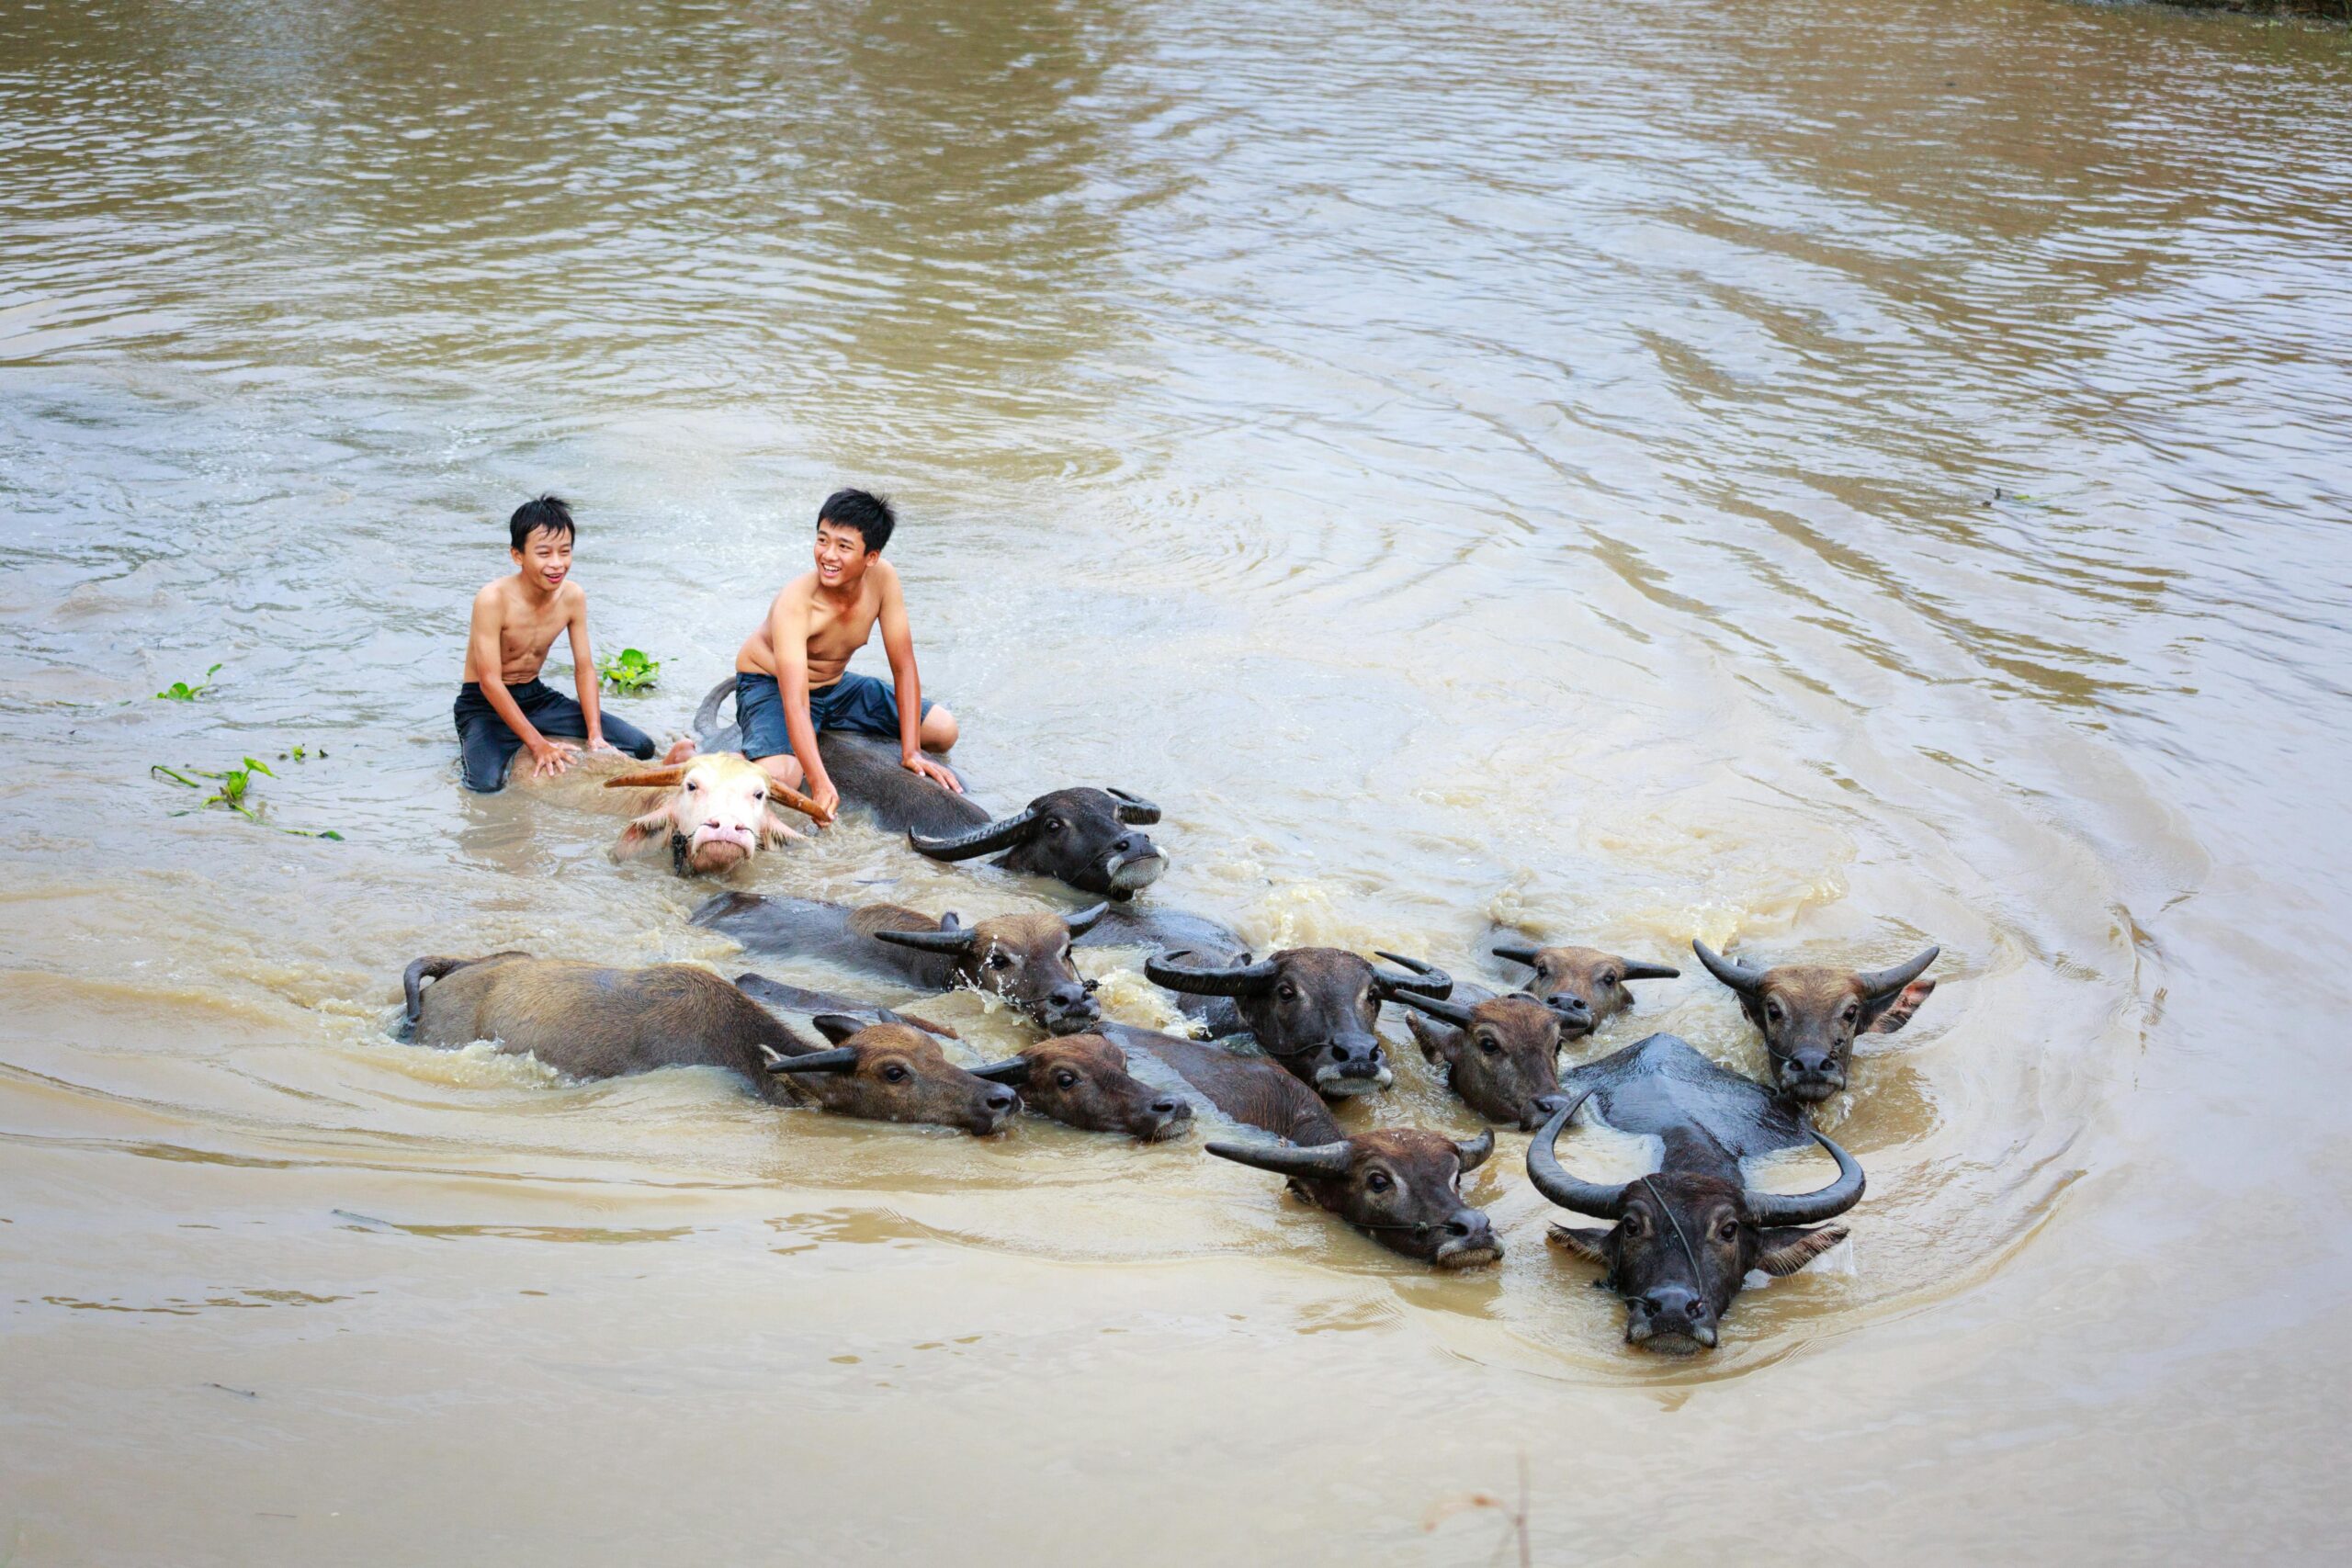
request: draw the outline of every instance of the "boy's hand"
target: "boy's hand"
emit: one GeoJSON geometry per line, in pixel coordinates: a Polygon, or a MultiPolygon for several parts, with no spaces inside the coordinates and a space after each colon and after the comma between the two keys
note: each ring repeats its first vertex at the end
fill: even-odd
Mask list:
{"type": "Polygon", "coordinates": [[[620,750],[608,741],[600,733],[588,737],[586,749],[591,754],[599,753],[620,755],[620,750]]]}
{"type": "Polygon", "coordinates": [[[933,782],[954,794],[964,794],[962,784],[953,772],[922,753],[919,752],[910,755],[902,755],[901,764],[904,768],[933,782]]]}
{"type": "Polygon", "coordinates": [[[538,746],[532,748],[533,764],[530,776],[534,778],[555,776],[564,773],[579,754],[579,749],[567,741],[542,739],[538,746]]]}
{"type": "Polygon", "coordinates": [[[840,800],[839,790],[827,778],[809,781],[809,798],[821,808],[820,823],[829,824],[837,817],[840,800]]]}

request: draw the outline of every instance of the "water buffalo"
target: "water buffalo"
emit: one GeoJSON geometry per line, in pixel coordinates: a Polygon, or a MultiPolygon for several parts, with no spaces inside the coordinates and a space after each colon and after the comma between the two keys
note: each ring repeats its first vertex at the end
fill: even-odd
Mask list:
{"type": "Polygon", "coordinates": [[[755,952],[832,960],[936,991],[965,986],[1000,997],[1055,1035],[1091,1031],[1101,1016],[1089,983],[1070,964],[1071,941],[1102,914],[1102,905],[1064,918],[1048,914],[1012,914],[984,918],[967,928],[953,912],[935,919],[907,908],[888,904],[854,908],[819,901],[731,892],[716,896],[695,910],[690,921],[727,933],[755,952]]]}
{"type": "Polygon", "coordinates": [[[1019,1107],[1016,1091],[946,1062],[935,1043],[913,1028],[825,1015],[815,1022],[839,1048],[820,1051],[724,980],[701,969],[673,964],[630,971],[503,952],[478,959],[425,956],[409,964],[403,977],[406,1021],[416,1043],[442,1047],[495,1039],[505,1052],[526,1053],[571,1077],[596,1078],[628,1076],[671,1066],[714,1066],[734,1073],[772,1103],[810,1102],[865,1119],[950,1124],[978,1134],[995,1133],[1019,1107]]]}
{"type": "Polygon", "coordinates": [[[1394,1078],[1374,1030],[1381,1003],[1408,993],[1442,998],[1451,992],[1452,978],[1433,965],[1381,951],[1377,955],[1407,967],[1410,975],[1382,971],[1353,953],[1329,948],[1284,949],[1261,961],[1196,969],[1173,962],[1189,953],[1161,953],[1146,960],[1145,974],[1154,983],[1184,995],[1183,1010],[1201,1018],[1219,1035],[1248,1032],[1259,1049],[1327,1097],[1334,1099],[1386,1089],[1394,1078]]]}
{"type": "Polygon", "coordinates": [[[1559,1090],[1557,1055],[1568,1024],[1561,1012],[1525,992],[1468,1004],[1406,993],[1396,998],[1412,1010],[1406,1019],[1428,1062],[1444,1065],[1450,1088],[1481,1116],[1532,1131],[1566,1101],[1559,1090]],[[1424,1021],[1424,1012],[1438,1022],[1424,1021]]]}
{"type": "MultiPolygon", "coordinates": [[[[1189,1100],[1136,1078],[1128,1070],[1127,1057],[1116,1045],[1098,1034],[1049,1037],[974,1074],[1020,1089],[1023,1109],[1083,1131],[1127,1134],[1148,1143],[1177,1137],[1191,1127],[1194,1111],[1189,1100]]],[[[736,976],[736,987],[761,1004],[812,1017],[828,1013],[866,1022],[901,1023],[948,1038],[959,1038],[951,1028],[865,1001],[781,983],[754,972],[736,976]]]]}
{"type": "Polygon", "coordinates": [[[1571,945],[1537,946],[1511,943],[1491,947],[1493,955],[1530,966],[1534,973],[1524,990],[1553,1006],[1561,1015],[1564,1036],[1579,1038],[1634,1004],[1625,982],[1640,979],[1679,977],[1679,970],[1667,965],[1630,960],[1595,948],[1571,945]]]}
{"type": "Polygon", "coordinates": [[[1685,1354],[1717,1345],[1719,1324],[1752,1268],[1779,1277],[1792,1273],[1847,1235],[1842,1226],[1804,1229],[1849,1211],[1864,1193],[1864,1173],[1849,1156],[1764,1087],[1721,1068],[1677,1036],[1657,1034],[1572,1073],[1565,1086],[1570,1101],[1554,1111],[1531,1142],[1526,1164],[1532,1182],[1549,1201],[1579,1214],[1612,1222],[1608,1231],[1554,1227],[1553,1240],[1608,1270],[1604,1282],[1628,1304],[1626,1340],[1647,1348],[1685,1354]],[[1554,1150],[1560,1131],[1589,1099],[1611,1128],[1660,1138],[1664,1158],[1659,1171],[1619,1185],[1585,1181],[1565,1172],[1554,1150]],[[1763,1192],[1746,1184],[1742,1159],[1801,1145],[1810,1138],[1836,1159],[1838,1175],[1827,1187],[1802,1196],[1763,1192]]]}
{"type": "Polygon", "coordinates": [[[1210,1141],[1204,1147],[1214,1156],[1285,1176],[1291,1191],[1364,1230],[1393,1251],[1449,1269],[1497,1261],[1504,1250],[1485,1213],[1465,1201],[1459,1190],[1459,1179],[1483,1162],[1495,1145],[1491,1130],[1462,1142],[1429,1131],[1407,1128],[1359,1134],[1312,1145],[1210,1141]]]}
{"type": "Polygon", "coordinates": [[[720,874],[746,862],[762,848],[801,836],[776,815],[771,803],[776,801],[812,818],[820,815],[815,804],[798,793],[773,783],[758,766],[737,753],[699,753],[654,770],[631,773],[605,781],[606,789],[639,788],[650,793],[613,848],[616,860],[636,855],[657,842],[669,848],[673,872],[680,875],[720,874]]]}
{"type": "Polygon", "coordinates": [[[995,865],[1007,870],[1052,877],[1080,890],[1124,900],[1157,880],[1167,867],[1167,858],[1139,828],[1160,820],[1159,807],[1148,801],[1116,789],[1068,788],[1039,795],[1015,816],[980,822],[961,831],[937,836],[909,829],[910,846],[932,859],[955,863],[995,852],[995,865]]]}
{"type": "Polygon", "coordinates": [[[1936,981],[1919,978],[1940,953],[1934,945],[1904,964],[1862,973],[1824,965],[1781,965],[1762,970],[1718,954],[1695,939],[1691,947],[1708,971],[1737,995],[1743,1010],[1762,1032],[1780,1089],[1798,1101],[1817,1104],[1846,1088],[1853,1042],[1859,1033],[1893,1033],[1905,1026],[1936,987],[1936,981]]]}

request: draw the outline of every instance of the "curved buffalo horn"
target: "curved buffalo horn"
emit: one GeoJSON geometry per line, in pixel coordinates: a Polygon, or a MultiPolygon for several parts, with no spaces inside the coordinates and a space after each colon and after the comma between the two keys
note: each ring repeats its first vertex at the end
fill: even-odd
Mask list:
{"type": "Polygon", "coordinates": [[[1029,1057],[1017,1055],[1001,1061],[967,1069],[972,1076],[991,1081],[1017,1086],[1025,1083],[1030,1075],[1033,1065],[1029,1057]]]}
{"type": "Polygon", "coordinates": [[[860,1055],[854,1048],[843,1048],[810,1053],[796,1056],[779,1055],[767,1062],[767,1070],[774,1074],[793,1074],[814,1073],[840,1074],[855,1071],[860,1055]]]}
{"type": "Polygon", "coordinates": [[[1322,1145],[1300,1146],[1283,1144],[1211,1142],[1204,1145],[1205,1151],[1213,1156],[1278,1174],[1298,1177],[1317,1176],[1329,1177],[1344,1176],[1351,1168],[1351,1145],[1346,1139],[1322,1145]]]}
{"type": "Polygon", "coordinates": [[[1882,970],[1860,973],[1856,976],[1867,996],[1873,1000],[1900,990],[1920,976],[1939,954],[1939,946],[1932,945],[1908,963],[1882,970]]]}
{"type": "Polygon", "coordinates": [[[1212,969],[1193,969],[1169,963],[1169,958],[1189,954],[1189,949],[1169,953],[1154,954],[1145,961],[1146,978],[1166,988],[1192,994],[1244,997],[1261,995],[1272,987],[1281,967],[1277,957],[1242,965],[1212,969]]]}
{"type": "Polygon", "coordinates": [[[1680,972],[1678,968],[1665,964],[1626,960],[1623,962],[1622,978],[1627,980],[1679,977],[1680,972]]]}
{"type": "Polygon", "coordinates": [[[1460,1029],[1468,1028],[1472,1021],[1472,1009],[1467,1005],[1451,1002],[1415,992],[1408,991],[1399,993],[1393,998],[1399,1003],[1430,1014],[1460,1029]]]}
{"type": "Polygon", "coordinates": [[[1039,821],[1039,813],[1033,808],[1010,818],[983,823],[964,832],[939,837],[927,837],[909,829],[908,839],[910,847],[928,857],[944,861],[960,861],[1012,847],[1028,838],[1039,821]]]}
{"type": "Polygon", "coordinates": [[[1106,787],[1105,792],[1117,801],[1114,814],[1118,821],[1126,825],[1154,825],[1161,820],[1161,810],[1156,804],[1120,789],[1106,787]]]}
{"type": "Polygon", "coordinates": [[[838,1013],[825,1013],[811,1016],[811,1023],[831,1043],[838,1046],[868,1026],[868,1021],[855,1016],[838,1013]]]}
{"type": "Polygon", "coordinates": [[[1486,1128],[1474,1139],[1457,1141],[1454,1145],[1457,1153],[1460,1170],[1465,1174],[1477,1168],[1491,1154],[1496,1145],[1492,1128],[1486,1128]]]}
{"type": "Polygon", "coordinates": [[[1071,937],[1082,936],[1095,925],[1106,913],[1109,907],[1107,900],[1071,914],[1065,918],[1065,924],[1071,937]]]}
{"type": "Polygon", "coordinates": [[[1375,955],[1404,966],[1412,973],[1408,976],[1374,971],[1375,987],[1384,997],[1395,999],[1402,992],[1442,998],[1450,994],[1453,984],[1451,976],[1443,970],[1422,961],[1381,950],[1375,950],[1375,955]]]}
{"type": "Polygon", "coordinates": [[[1816,1142],[1836,1159],[1839,1174],[1831,1184],[1811,1194],[1769,1194],[1747,1189],[1744,1202],[1758,1225],[1800,1225],[1828,1220],[1853,1207],[1864,1194],[1865,1176],[1860,1165],[1836,1143],[1817,1130],[1808,1129],[1816,1142]]]}
{"type": "Polygon", "coordinates": [[[929,931],[884,930],[873,931],[871,935],[877,941],[913,949],[951,955],[962,955],[972,950],[978,939],[978,932],[948,922],[951,918],[944,919],[940,929],[929,931]]]}
{"type": "Polygon", "coordinates": [[[1623,1215],[1623,1187],[1592,1183],[1568,1175],[1557,1161],[1555,1145],[1563,1128],[1593,1090],[1587,1089],[1566,1107],[1554,1113],[1530,1143],[1525,1163],[1531,1182],[1545,1198],[1557,1206],[1595,1218],[1615,1221],[1623,1215]]]}
{"type": "Polygon", "coordinates": [[[633,787],[673,787],[684,781],[688,770],[687,764],[678,764],[653,770],[617,776],[604,781],[603,787],[608,789],[633,787]]]}
{"type": "Polygon", "coordinates": [[[1539,950],[1532,944],[1505,944],[1493,947],[1488,951],[1494,955],[1510,961],[1532,966],[1537,963],[1539,950]]]}
{"type": "Polygon", "coordinates": [[[1763,981],[1765,971],[1721,956],[1701,941],[1694,939],[1691,944],[1695,953],[1712,975],[1727,987],[1745,995],[1753,995],[1758,990],[1763,981]]]}

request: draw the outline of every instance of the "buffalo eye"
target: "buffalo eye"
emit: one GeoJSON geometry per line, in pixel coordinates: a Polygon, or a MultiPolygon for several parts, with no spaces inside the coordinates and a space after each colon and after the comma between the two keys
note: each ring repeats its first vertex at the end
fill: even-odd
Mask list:
{"type": "Polygon", "coordinates": [[[763,803],[767,798],[766,793],[763,790],[755,790],[752,798],[754,804],[763,803]]]}
{"type": "Polygon", "coordinates": [[[1483,1054],[1489,1055],[1498,1055],[1501,1054],[1501,1046],[1491,1035],[1481,1035],[1478,1041],[1479,1048],[1483,1054]]]}
{"type": "Polygon", "coordinates": [[[1850,1025],[1855,1022],[1859,1016],[1859,1004],[1849,1002],[1841,1012],[1841,1022],[1850,1025]]]}
{"type": "Polygon", "coordinates": [[[1621,977],[1615,972],[1609,972],[1600,976],[1600,984],[1603,987],[1612,987],[1618,985],[1621,977]]]}
{"type": "Polygon", "coordinates": [[[1048,818],[1045,825],[1047,831],[1052,832],[1060,832],[1066,829],[1066,824],[1063,819],[1057,817],[1053,817],[1048,818]]]}
{"type": "Polygon", "coordinates": [[[1625,1234],[1630,1237],[1640,1239],[1648,1234],[1648,1223],[1645,1215],[1637,1210],[1626,1214],[1623,1222],[1625,1234]]]}
{"type": "Polygon", "coordinates": [[[1385,1193],[1390,1190],[1395,1183],[1385,1172],[1374,1171],[1366,1179],[1366,1189],[1374,1193],[1385,1193]]]}
{"type": "Polygon", "coordinates": [[[1766,1007],[1766,1015],[1768,1020],[1776,1024],[1781,1021],[1783,1017],[1782,1010],[1777,1000],[1768,1000],[1766,1007]]]}
{"type": "Polygon", "coordinates": [[[988,962],[989,965],[991,969],[1003,970],[1011,967],[1011,959],[1005,955],[1001,953],[991,954],[988,962]]]}
{"type": "Polygon", "coordinates": [[[1277,988],[1277,994],[1282,1000],[1292,1001],[1297,999],[1299,993],[1296,986],[1285,980],[1277,988]]]}
{"type": "Polygon", "coordinates": [[[1079,1083],[1079,1076],[1072,1070],[1066,1067],[1057,1071],[1055,1075],[1055,1084],[1063,1089],[1071,1089],[1079,1083]]]}
{"type": "Polygon", "coordinates": [[[905,1082],[909,1076],[908,1070],[904,1066],[894,1063],[887,1066],[882,1069],[881,1076],[885,1080],[894,1084],[905,1082]]]}
{"type": "Polygon", "coordinates": [[[1718,1224],[1716,1231],[1717,1239],[1730,1244],[1737,1239],[1739,1233],[1739,1225],[1736,1219],[1726,1218],[1718,1224]]]}
{"type": "Polygon", "coordinates": [[[687,793],[694,793],[699,790],[700,786],[698,781],[687,780],[684,786],[687,793]]]}

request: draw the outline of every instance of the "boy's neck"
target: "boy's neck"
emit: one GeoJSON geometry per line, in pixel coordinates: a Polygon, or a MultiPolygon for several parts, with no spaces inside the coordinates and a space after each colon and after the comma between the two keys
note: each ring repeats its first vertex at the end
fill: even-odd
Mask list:
{"type": "Polygon", "coordinates": [[[553,588],[547,587],[542,580],[526,569],[518,569],[514,574],[514,578],[523,594],[535,605],[542,608],[549,604],[560,591],[561,583],[553,588]]]}
{"type": "Polygon", "coordinates": [[[820,575],[813,588],[816,595],[838,604],[848,604],[855,603],[862,593],[863,583],[871,566],[870,562],[854,576],[846,573],[839,584],[829,587],[820,575]]]}

